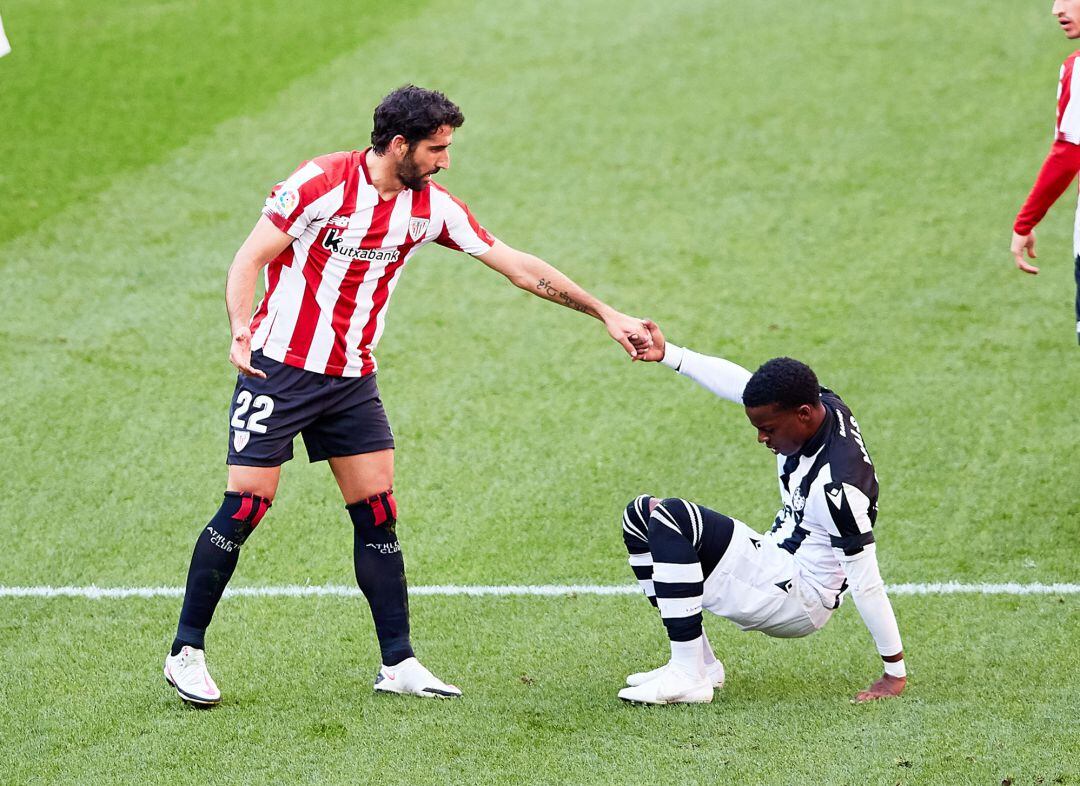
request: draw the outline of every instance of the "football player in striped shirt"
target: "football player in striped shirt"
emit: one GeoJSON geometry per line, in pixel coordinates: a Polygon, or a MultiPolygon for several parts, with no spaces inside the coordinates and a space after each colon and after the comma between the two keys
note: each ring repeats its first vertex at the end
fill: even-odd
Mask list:
{"type": "Polygon", "coordinates": [[[442,94],[410,85],[391,92],[376,108],[370,148],[315,157],[273,188],[255,227],[235,256],[227,277],[226,299],[232,334],[230,360],[239,370],[229,417],[228,483],[221,506],[196,540],[176,636],[163,671],[183,700],[207,706],[220,702],[220,693],[205,665],[205,631],[237,563],[241,547],[268,510],[277,491],[281,465],[292,458],[294,437],[301,433],[310,461],[328,461],[354,527],[354,575],[371,609],[382,658],[374,690],[428,697],[460,697],[461,690],[438,679],[416,659],[411,642],[404,563],[396,531],[398,513],[393,491],[394,439],[378,393],[374,349],[384,329],[389,300],[406,264],[420,247],[432,242],[470,254],[524,290],[597,319],[633,359],[644,353],[652,339],[642,323],[607,306],[543,260],[508,246],[486,231],[465,205],[431,179],[449,165],[453,132],[465,121],[458,107],[442,94]],[[251,316],[258,272],[265,271],[265,295],[251,316]]]}
{"type": "MultiPolygon", "coordinates": [[[[1039,273],[1039,268],[1024,259],[1025,252],[1030,259],[1036,259],[1036,239],[1034,229],[1053,203],[1058,199],[1080,171],[1080,69],[1075,67],[1080,51],[1074,51],[1065,60],[1060,70],[1057,94],[1057,108],[1053,143],[1037,177],[1035,184],[1014,222],[1011,251],[1018,269],[1033,275],[1039,273]]],[[[1052,12],[1066,37],[1071,40],[1080,39],[1080,0],[1053,0],[1052,12]]],[[[1077,338],[1080,342],[1080,205],[1078,205],[1074,227],[1074,274],[1077,288],[1075,306],[1077,338]]]]}
{"type": "Polygon", "coordinates": [[[742,522],[684,499],[640,495],[627,506],[621,521],[630,564],[648,600],[657,607],[670,641],[671,661],[659,668],[630,675],[619,697],[630,702],[657,704],[709,702],[725,677],[724,671],[702,628],[702,609],[729,619],[740,628],[782,638],[807,636],[824,626],[849,590],[884,662],[884,675],[854,698],[859,702],[899,695],[906,685],[906,670],[898,626],[878,568],[873,527],[877,514],[878,482],[855,416],[835,392],[821,388],[811,368],[790,358],[775,358],[752,373],[731,361],[699,354],[667,342],[657,326],[649,321],[654,343],[644,360],[659,361],[725,399],[741,404],[760,441],[776,455],[782,505],[770,529],[760,534],[742,522]]]}

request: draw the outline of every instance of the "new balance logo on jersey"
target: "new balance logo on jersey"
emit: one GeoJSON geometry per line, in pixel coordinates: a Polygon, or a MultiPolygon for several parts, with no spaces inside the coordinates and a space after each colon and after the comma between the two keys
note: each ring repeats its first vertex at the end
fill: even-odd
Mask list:
{"type": "Polygon", "coordinates": [[[241,452],[248,444],[250,437],[250,433],[246,431],[234,430],[233,435],[233,445],[236,452],[241,452]]]}
{"type": "Polygon", "coordinates": [[[418,241],[426,234],[429,224],[429,218],[410,218],[408,231],[409,237],[414,241],[418,241]]]}
{"type": "Polygon", "coordinates": [[[327,230],[322,241],[322,246],[335,254],[352,259],[391,263],[397,260],[400,252],[397,248],[385,249],[365,249],[355,246],[344,245],[342,241],[343,233],[337,228],[327,230]]]}
{"type": "Polygon", "coordinates": [[[344,215],[336,215],[327,220],[327,225],[329,226],[341,228],[347,228],[349,224],[349,217],[344,215]]]}

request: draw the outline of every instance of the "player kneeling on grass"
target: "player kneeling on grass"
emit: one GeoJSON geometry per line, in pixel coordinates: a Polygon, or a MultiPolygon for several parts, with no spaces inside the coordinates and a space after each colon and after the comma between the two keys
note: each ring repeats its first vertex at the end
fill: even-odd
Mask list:
{"type": "Polygon", "coordinates": [[[724,667],[715,657],[702,628],[702,608],[729,619],[741,628],[781,638],[805,637],[825,625],[849,588],[884,662],[884,675],[856,697],[859,702],[900,695],[907,681],[898,626],[879,571],[872,528],[877,514],[878,482],[857,423],[845,403],[832,391],[820,388],[813,370],[796,360],[781,357],[766,362],[753,374],[728,360],[702,355],[666,342],[657,325],[648,322],[654,343],[644,360],[661,362],[721,397],[744,405],[747,417],[758,432],[758,440],[776,454],[782,505],[770,530],[761,535],[739,521],[683,499],[641,495],[627,506],[622,522],[630,564],[649,601],[658,608],[671,643],[671,662],[651,671],[630,675],[619,697],[627,701],[652,704],[709,702],[724,679],[724,667]]]}

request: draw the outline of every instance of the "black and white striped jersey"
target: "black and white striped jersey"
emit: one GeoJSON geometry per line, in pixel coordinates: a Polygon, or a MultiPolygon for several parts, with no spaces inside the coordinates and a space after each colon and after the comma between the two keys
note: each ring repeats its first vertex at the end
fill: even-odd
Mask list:
{"type": "Polygon", "coordinates": [[[839,396],[823,388],[821,398],[828,414],[817,433],[793,456],[777,455],[779,483],[782,505],[768,534],[780,547],[793,554],[803,576],[810,580],[826,605],[839,606],[843,592],[847,589],[846,573],[840,563],[862,553],[874,540],[872,528],[877,516],[878,483],[873,464],[866,449],[857,421],[839,396]]]}
{"type": "MultiPolygon", "coordinates": [[[[818,432],[792,457],[776,456],[782,505],[770,530],[762,536],[791,554],[805,583],[817,590],[824,606],[838,608],[845,592],[849,587],[857,607],[883,658],[903,651],[896,619],[877,565],[873,528],[877,515],[878,481],[856,419],[838,395],[823,388],[821,399],[828,415],[818,432]]],[[[684,349],[668,342],[663,364],[679,372],[721,397],[742,405],[742,393],[752,374],[735,363],[684,349]]]]}

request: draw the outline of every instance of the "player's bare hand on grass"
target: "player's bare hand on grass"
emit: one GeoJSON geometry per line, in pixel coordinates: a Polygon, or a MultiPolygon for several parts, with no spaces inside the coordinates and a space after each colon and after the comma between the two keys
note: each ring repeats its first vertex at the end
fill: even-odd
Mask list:
{"type": "Polygon", "coordinates": [[[610,336],[619,343],[633,360],[643,360],[652,343],[652,339],[644,322],[640,319],[616,312],[604,320],[610,336]]]}
{"type": "Polygon", "coordinates": [[[251,333],[246,327],[235,332],[230,349],[229,360],[240,372],[246,376],[265,379],[267,374],[251,366],[251,333]]]}
{"type": "Polygon", "coordinates": [[[1039,268],[1025,261],[1024,256],[1025,250],[1029,259],[1036,259],[1036,239],[1035,232],[1033,231],[1026,235],[1021,235],[1014,232],[1010,249],[1015,261],[1017,267],[1024,272],[1034,275],[1039,273],[1039,268]]]}
{"type": "Polygon", "coordinates": [[[666,342],[662,332],[657,324],[651,320],[647,319],[642,322],[649,332],[651,341],[651,345],[640,359],[647,362],[658,362],[663,359],[666,349],[666,342]]]}
{"type": "Polygon", "coordinates": [[[876,700],[898,696],[902,693],[906,685],[906,677],[896,677],[885,674],[866,690],[859,692],[853,700],[853,703],[863,703],[876,700]]]}

